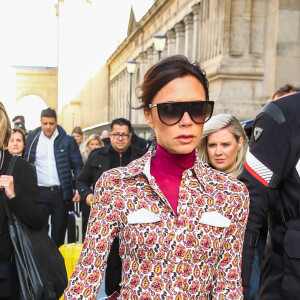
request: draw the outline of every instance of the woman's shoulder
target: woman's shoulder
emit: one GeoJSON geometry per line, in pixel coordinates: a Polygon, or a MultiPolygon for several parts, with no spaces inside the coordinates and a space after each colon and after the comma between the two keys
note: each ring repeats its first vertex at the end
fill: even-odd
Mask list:
{"type": "Polygon", "coordinates": [[[204,181],[208,186],[213,187],[214,192],[217,192],[222,191],[230,194],[233,193],[241,193],[247,196],[248,192],[248,191],[244,183],[239,180],[236,178],[226,173],[219,170],[214,169],[206,165],[206,169],[205,169],[203,177],[204,181]]]}
{"type": "Polygon", "coordinates": [[[14,160],[14,164],[12,173],[14,177],[17,181],[21,178],[29,178],[31,177],[32,169],[32,165],[23,158],[22,157],[13,155],[8,152],[8,150],[5,150],[4,155],[4,161],[2,174],[7,174],[10,164],[13,158],[14,160]]]}
{"type": "Polygon", "coordinates": [[[25,171],[26,169],[30,170],[32,169],[32,165],[22,157],[21,156],[11,155],[10,153],[9,161],[12,161],[10,160],[15,159],[15,162],[14,169],[19,170],[17,169],[22,169],[22,171],[25,171]]]}
{"type": "Polygon", "coordinates": [[[146,162],[149,158],[147,154],[146,154],[142,157],[134,160],[130,162],[127,166],[123,166],[111,169],[104,172],[101,177],[105,180],[111,180],[109,179],[118,180],[131,180],[136,177],[143,173],[146,162]]]}

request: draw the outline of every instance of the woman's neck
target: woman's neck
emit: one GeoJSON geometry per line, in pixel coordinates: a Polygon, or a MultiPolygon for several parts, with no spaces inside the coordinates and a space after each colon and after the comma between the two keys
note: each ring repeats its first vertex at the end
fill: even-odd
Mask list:
{"type": "Polygon", "coordinates": [[[182,177],[182,173],[193,166],[195,159],[195,151],[188,154],[172,154],[168,152],[163,148],[159,145],[157,145],[156,154],[151,161],[151,167],[150,171],[152,175],[156,180],[159,187],[164,194],[166,198],[169,202],[172,208],[177,216],[177,209],[179,189],[180,184],[182,177]]]}
{"type": "Polygon", "coordinates": [[[173,154],[166,151],[163,147],[158,144],[157,143],[156,155],[152,158],[153,162],[155,165],[155,167],[163,173],[168,174],[176,175],[181,177],[182,173],[187,169],[191,168],[193,166],[195,159],[195,151],[190,152],[192,153],[184,154],[173,154]]]}

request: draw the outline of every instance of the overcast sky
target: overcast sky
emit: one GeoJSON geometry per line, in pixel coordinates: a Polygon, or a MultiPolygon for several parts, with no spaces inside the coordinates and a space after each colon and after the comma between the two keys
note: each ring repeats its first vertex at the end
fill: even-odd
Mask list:
{"type": "MultiPolygon", "coordinates": [[[[0,78],[1,84],[0,99],[5,105],[10,116],[28,109],[25,114],[32,114],[32,105],[19,107],[14,104],[14,71],[12,66],[34,66],[57,67],[58,31],[58,19],[56,15],[55,5],[58,0],[0,0],[0,78]]],[[[91,0],[92,4],[86,3],[86,0],[64,0],[64,5],[68,10],[65,39],[69,45],[66,49],[69,58],[74,61],[80,70],[81,76],[86,76],[85,73],[89,71],[93,72],[104,63],[126,36],[130,14],[132,4],[137,21],[144,15],[154,2],[153,0],[112,0],[108,1],[98,0],[91,0]]],[[[35,119],[39,120],[40,107],[35,119]]]]}
{"type": "MultiPolygon", "coordinates": [[[[58,0],[14,0],[4,1],[0,0],[0,21],[1,55],[3,59],[3,45],[5,50],[5,55],[12,64],[23,65],[38,65],[55,66],[57,62],[56,58],[57,52],[57,19],[55,11],[55,5],[58,0]]],[[[108,1],[98,0],[92,0],[91,4],[86,3],[86,0],[65,0],[65,6],[70,9],[69,26],[74,26],[75,29],[82,28],[81,32],[74,30],[74,36],[69,38],[78,38],[83,32],[86,38],[92,37],[95,41],[90,41],[97,50],[98,56],[104,57],[110,54],[108,50],[115,49],[119,43],[126,37],[131,5],[132,5],[138,21],[152,5],[154,0],[112,0],[108,1]],[[99,40],[94,39],[94,34],[98,34],[99,40]],[[86,6],[86,11],[81,10],[86,6]]],[[[78,47],[81,43],[78,39],[78,47]]]]}

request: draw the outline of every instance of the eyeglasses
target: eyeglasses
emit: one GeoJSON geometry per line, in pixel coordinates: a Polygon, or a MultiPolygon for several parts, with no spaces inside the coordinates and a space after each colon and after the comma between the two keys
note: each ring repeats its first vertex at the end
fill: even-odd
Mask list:
{"type": "Polygon", "coordinates": [[[110,134],[114,137],[112,138],[119,139],[121,137],[123,139],[128,139],[130,135],[131,134],[124,134],[116,133],[112,133],[110,134]]]}
{"type": "Polygon", "coordinates": [[[160,121],[166,125],[171,126],[176,124],[182,119],[184,112],[188,112],[189,115],[193,122],[198,124],[202,124],[206,122],[210,119],[213,112],[214,101],[191,101],[187,102],[165,102],[161,103],[149,104],[149,108],[157,107],[158,114],[160,121]]]}

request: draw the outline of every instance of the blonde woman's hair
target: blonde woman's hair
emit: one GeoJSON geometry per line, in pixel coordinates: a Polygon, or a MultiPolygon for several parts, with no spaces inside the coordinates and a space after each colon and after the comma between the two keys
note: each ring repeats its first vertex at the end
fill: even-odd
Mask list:
{"type": "Polygon", "coordinates": [[[83,150],[82,153],[84,153],[88,148],[89,150],[89,146],[92,140],[97,140],[99,142],[100,146],[104,146],[104,145],[100,137],[101,136],[97,134],[93,134],[89,136],[88,140],[87,140],[83,150]]]}
{"type": "Polygon", "coordinates": [[[206,163],[210,164],[207,148],[207,139],[209,135],[219,130],[226,128],[232,133],[238,143],[240,139],[241,136],[243,139],[242,147],[238,152],[236,161],[235,165],[225,172],[236,178],[241,174],[244,164],[244,162],[248,146],[247,138],[245,132],[240,123],[235,117],[229,114],[220,114],[214,116],[206,123],[204,125],[202,136],[198,147],[200,158],[206,163]]]}
{"type": "Polygon", "coordinates": [[[0,104],[0,147],[7,148],[8,144],[10,140],[11,134],[11,126],[9,118],[5,109],[5,108],[1,101],[0,104]]]}

